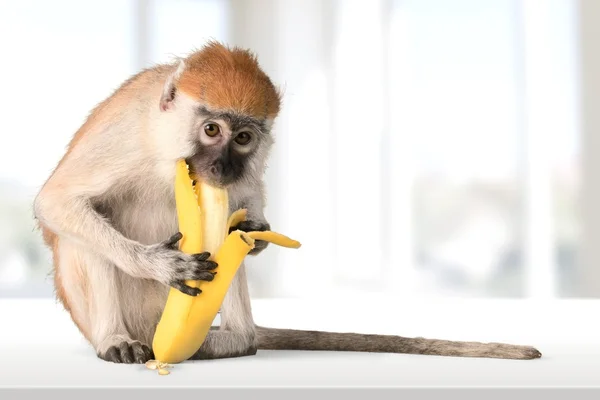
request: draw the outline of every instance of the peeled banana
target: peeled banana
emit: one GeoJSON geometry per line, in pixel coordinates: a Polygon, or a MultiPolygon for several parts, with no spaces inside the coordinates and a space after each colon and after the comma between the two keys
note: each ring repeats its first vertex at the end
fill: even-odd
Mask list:
{"type": "Polygon", "coordinates": [[[201,293],[195,296],[185,294],[175,288],[171,288],[162,314],[154,335],[152,346],[156,361],[160,363],[180,363],[190,358],[201,347],[220,308],[231,283],[244,258],[254,247],[254,240],[264,240],[280,246],[291,248],[300,248],[299,242],[273,231],[257,232],[244,232],[237,230],[229,233],[230,229],[246,219],[246,210],[237,210],[229,216],[228,194],[226,189],[215,187],[199,180],[193,185],[188,166],[184,160],[178,160],[176,167],[176,174],[174,187],[179,229],[182,235],[179,245],[180,250],[189,254],[207,251],[211,253],[211,257],[218,265],[214,272],[218,272],[212,281],[189,281],[185,283],[192,287],[200,288],[201,293]]]}

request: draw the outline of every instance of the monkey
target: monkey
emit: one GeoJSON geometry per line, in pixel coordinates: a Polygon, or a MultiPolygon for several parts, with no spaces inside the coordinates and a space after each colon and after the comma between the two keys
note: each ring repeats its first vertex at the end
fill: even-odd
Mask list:
{"type": "MultiPolygon", "coordinates": [[[[219,269],[208,253],[184,254],[176,245],[182,237],[178,230],[173,184],[177,159],[185,159],[194,175],[228,191],[231,212],[245,207],[248,219],[233,228],[246,231],[271,229],[265,215],[266,193],[264,174],[275,139],[273,125],[280,112],[283,96],[259,63],[257,55],[248,49],[210,41],[185,56],[141,70],[127,79],[106,98],[95,106],[70,140],[63,155],[33,199],[33,214],[51,256],[55,295],[99,359],[115,363],[144,363],[154,357],[151,342],[171,287],[191,296],[203,295],[185,284],[186,280],[211,281],[219,269]]],[[[242,262],[222,303],[220,325],[211,328],[204,342],[190,360],[209,360],[256,355],[258,350],[303,350],[375,352],[511,359],[534,359],[542,356],[534,347],[497,343],[464,342],[385,335],[268,328],[254,324],[246,273],[246,263],[242,262]]],[[[249,256],[257,257],[268,247],[266,242],[258,241],[249,256]]]]}

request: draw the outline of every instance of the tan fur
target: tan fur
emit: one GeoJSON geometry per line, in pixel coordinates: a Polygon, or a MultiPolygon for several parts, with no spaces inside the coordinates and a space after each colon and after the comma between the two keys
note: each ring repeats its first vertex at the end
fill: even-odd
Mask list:
{"type": "Polygon", "coordinates": [[[246,50],[236,48],[230,49],[218,43],[210,43],[200,51],[191,55],[186,61],[186,68],[179,81],[178,88],[192,97],[208,105],[214,109],[229,109],[246,115],[250,115],[261,118],[273,118],[278,114],[280,107],[280,95],[267,75],[261,70],[256,58],[253,54],[246,50]]]}
{"type": "MultiPolygon", "coordinates": [[[[162,66],[155,70],[146,70],[133,76],[122,84],[112,95],[93,109],[86,121],[75,133],[67,146],[65,153],[45,183],[44,187],[52,178],[56,170],[70,157],[71,153],[90,132],[94,126],[114,118],[121,109],[125,108],[135,95],[134,90],[142,88],[153,80],[158,82],[157,72],[167,72],[166,66],[162,66]]],[[[38,220],[38,226],[42,233],[44,242],[52,251],[53,275],[56,297],[69,313],[73,321],[88,341],[92,339],[88,327],[82,321],[83,317],[77,314],[71,306],[61,271],[61,262],[59,248],[59,239],[58,235],[38,220]]],[[[83,286],[83,282],[69,282],[70,285],[79,285],[83,286]]],[[[82,291],[83,296],[87,296],[87,291],[82,291]]],[[[74,265],[69,268],[80,269],[74,265]]],[[[82,301],[88,301],[85,297],[82,301]]]]}
{"type": "MultiPolygon", "coordinates": [[[[72,308],[67,295],[67,291],[63,282],[60,264],[59,240],[58,236],[41,224],[40,224],[45,244],[50,247],[52,254],[53,266],[54,274],[53,278],[56,296],[65,309],[69,314],[74,323],[88,341],[91,340],[90,332],[82,321],[79,315],[72,308]]],[[[83,284],[83,282],[79,282],[79,284],[83,284]]]]}
{"type": "MultiPolygon", "coordinates": [[[[89,131],[96,125],[116,117],[122,110],[127,108],[129,103],[136,98],[136,90],[143,90],[153,84],[160,83],[160,78],[169,72],[170,66],[164,65],[160,65],[154,68],[144,70],[139,73],[132,76],[124,82],[114,91],[112,95],[96,106],[90,113],[88,117],[81,127],[77,130],[69,142],[65,153],[58,163],[56,168],[58,168],[89,131]]],[[[52,178],[52,173],[48,179],[52,178]]]]}

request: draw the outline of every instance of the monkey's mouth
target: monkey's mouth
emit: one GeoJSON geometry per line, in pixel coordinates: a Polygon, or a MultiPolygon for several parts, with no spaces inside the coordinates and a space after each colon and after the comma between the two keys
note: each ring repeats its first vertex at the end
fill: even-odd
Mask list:
{"type": "Polygon", "coordinates": [[[218,165],[213,164],[209,165],[202,163],[194,162],[194,158],[186,159],[187,166],[188,164],[190,178],[194,181],[200,180],[207,183],[212,186],[220,188],[227,188],[236,182],[235,175],[231,173],[226,169],[218,165]]]}

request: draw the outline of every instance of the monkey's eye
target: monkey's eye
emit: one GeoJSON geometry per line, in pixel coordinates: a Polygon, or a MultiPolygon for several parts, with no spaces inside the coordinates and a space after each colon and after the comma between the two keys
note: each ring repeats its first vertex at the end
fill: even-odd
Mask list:
{"type": "Polygon", "coordinates": [[[241,145],[245,145],[249,143],[251,139],[251,135],[247,132],[241,132],[234,138],[235,142],[241,145]]]}
{"type": "Polygon", "coordinates": [[[220,133],[220,129],[218,125],[211,123],[205,125],[204,130],[207,135],[211,137],[213,137],[219,134],[220,133]]]}

